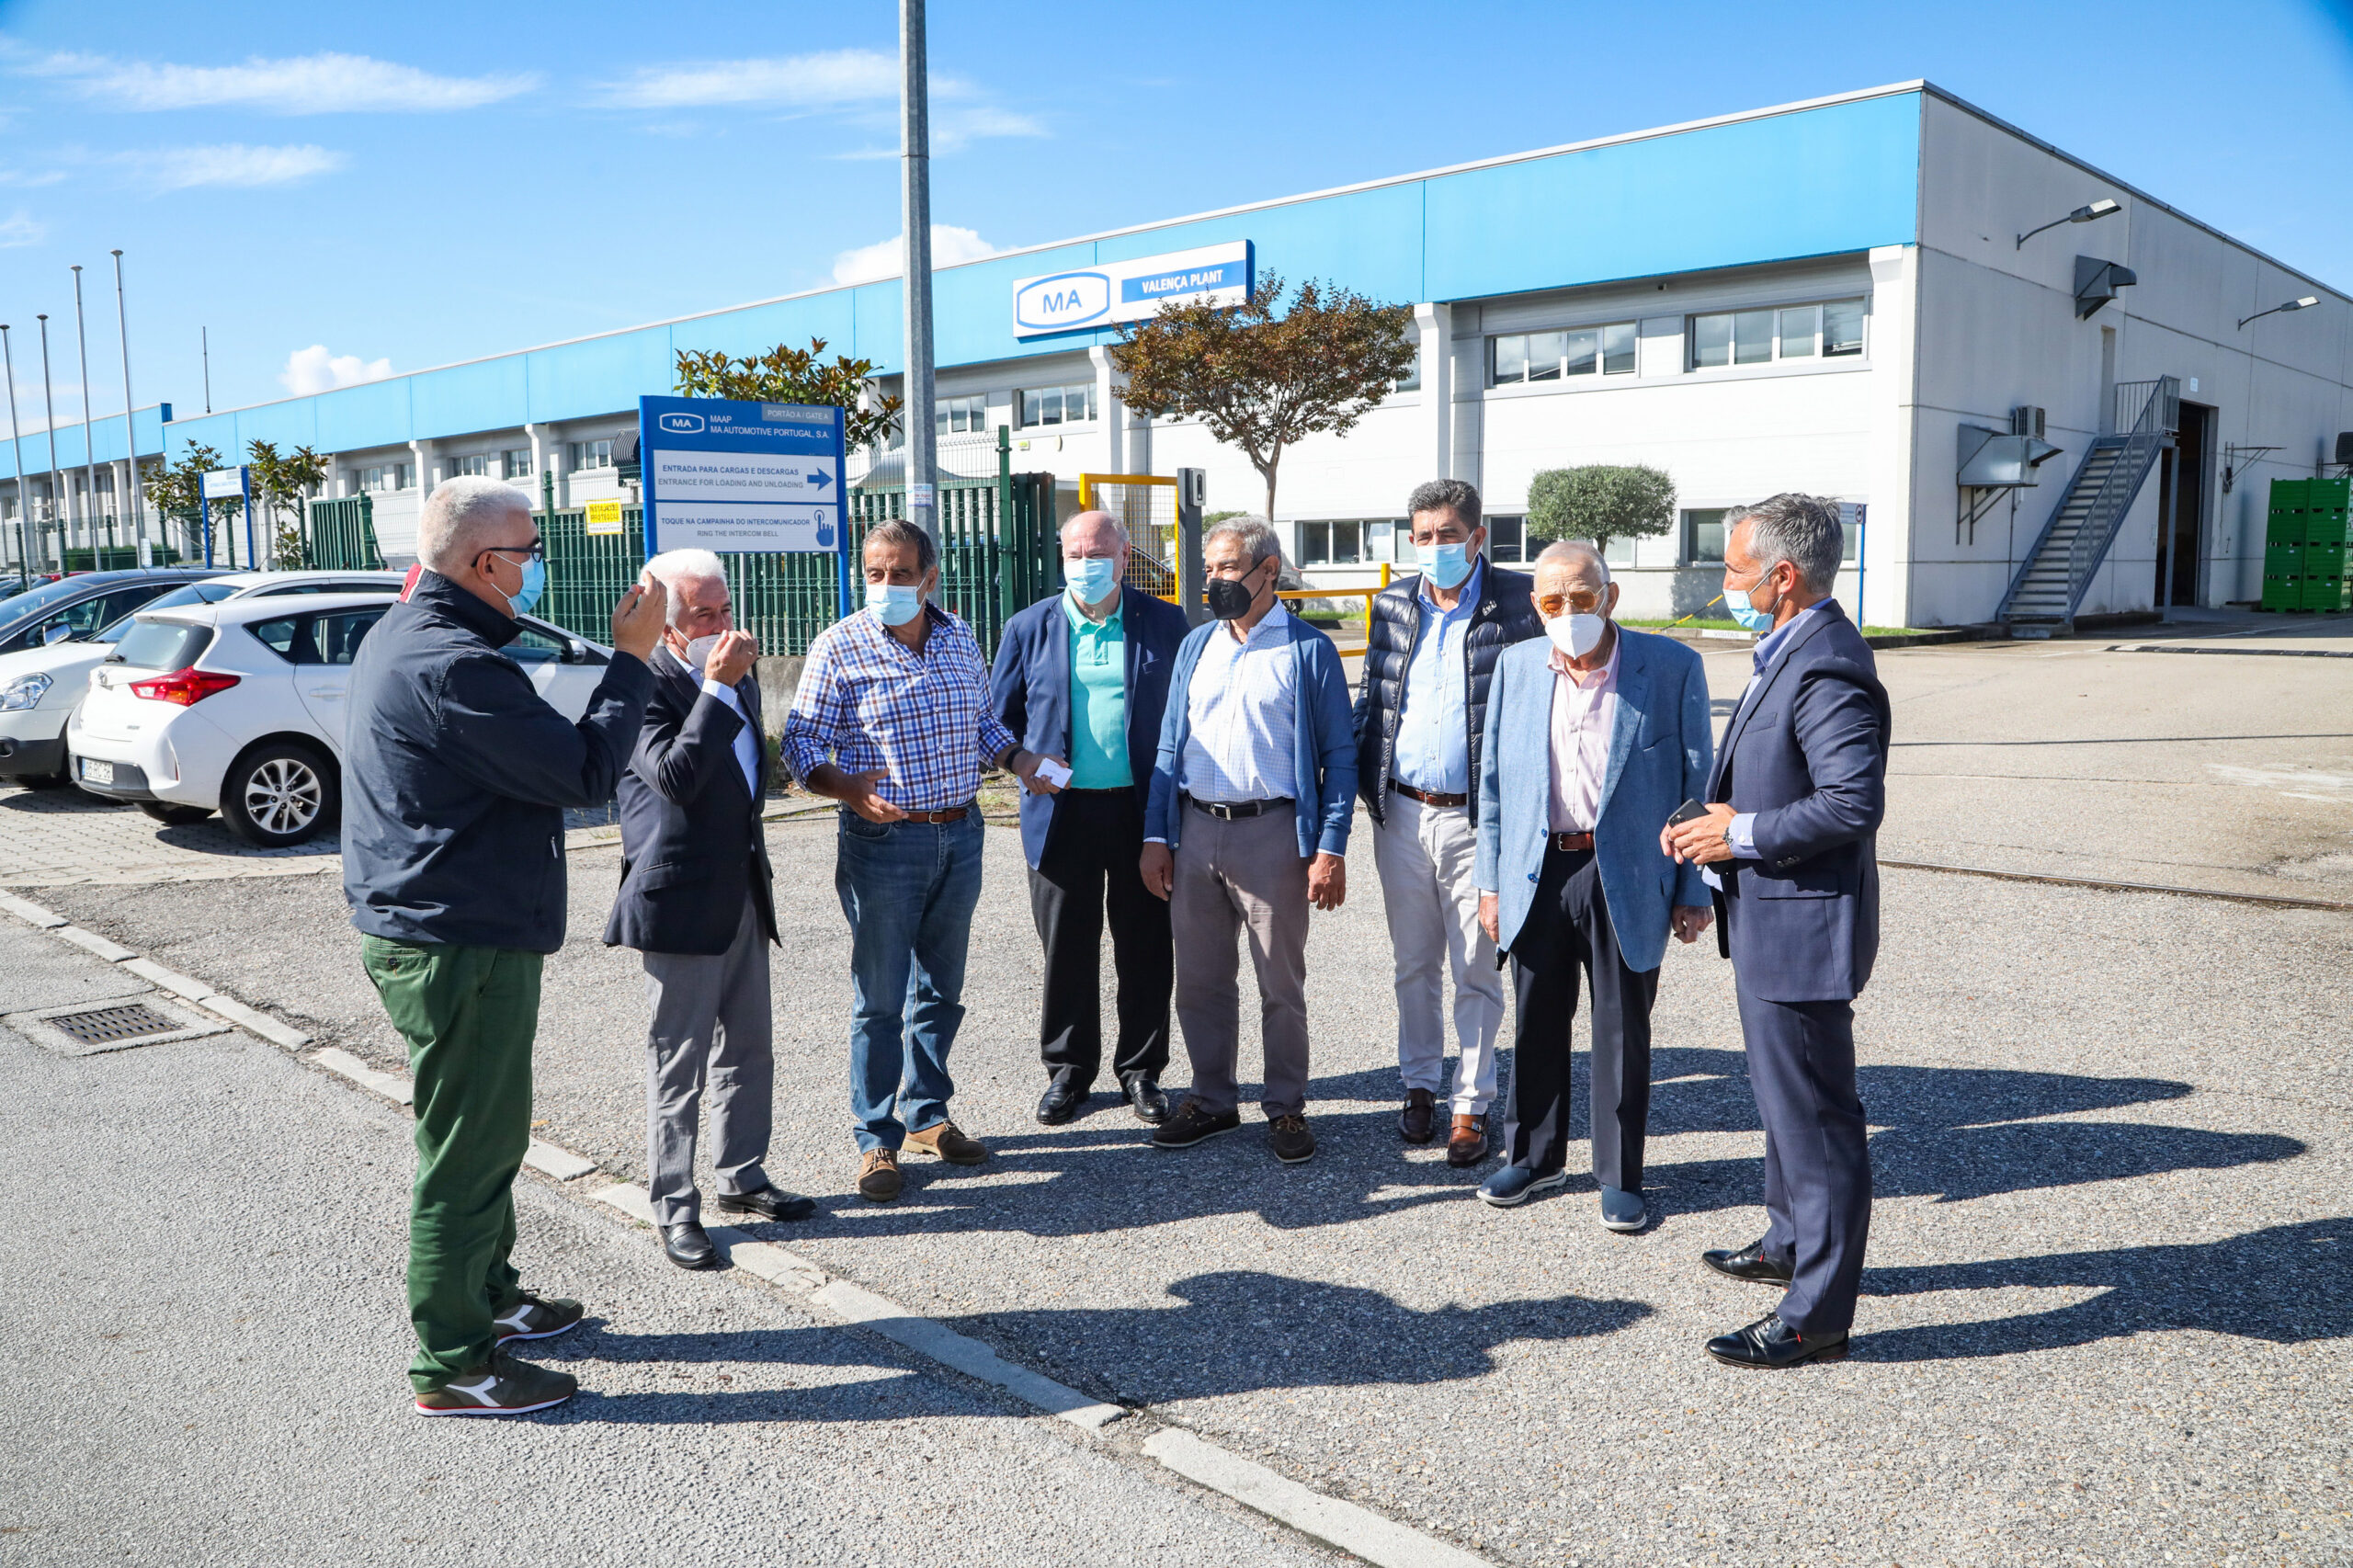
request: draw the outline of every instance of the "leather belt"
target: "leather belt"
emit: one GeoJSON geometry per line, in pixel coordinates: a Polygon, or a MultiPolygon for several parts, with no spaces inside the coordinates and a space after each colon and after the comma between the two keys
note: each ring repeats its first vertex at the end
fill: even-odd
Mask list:
{"type": "Polygon", "coordinates": [[[968,806],[960,806],[944,810],[907,812],[902,820],[911,823],[932,824],[949,824],[962,820],[969,814],[972,808],[968,806]]]}
{"type": "Polygon", "coordinates": [[[1465,793],[1447,793],[1421,790],[1392,778],[1391,788],[1398,793],[1427,806],[1444,809],[1459,808],[1467,805],[1470,797],[1465,793]]]}
{"type": "Polygon", "coordinates": [[[1212,817],[1228,821],[1254,818],[1270,812],[1290,808],[1294,804],[1290,798],[1228,802],[1205,801],[1187,796],[1187,800],[1192,808],[1212,817]]]}
{"type": "Polygon", "coordinates": [[[1550,835],[1548,842],[1551,848],[1565,853],[1584,852],[1592,850],[1594,846],[1594,835],[1590,832],[1570,833],[1556,832],[1550,835]]]}

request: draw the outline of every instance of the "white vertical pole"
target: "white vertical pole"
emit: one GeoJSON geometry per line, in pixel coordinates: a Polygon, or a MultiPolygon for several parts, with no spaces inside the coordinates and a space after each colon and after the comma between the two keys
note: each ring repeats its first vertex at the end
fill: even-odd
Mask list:
{"type": "Polygon", "coordinates": [[[0,324],[0,365],[5,365],[18,519],[18,559],[20,581],[28,581],[30,569],[30,540],[35,537],[31,532],[30,495],[25,474],[13,379],[13,356],[6,324],[0,324]]]}
{"type": "Polygon", "coordinates": [[[124,385],[126,444],[135,541],[141,549],[142,565],[151,562],[137,460],[131,377],[129,352],[122,268],[122,250],[117,249],[111,252],[115,264],[118,297],[118,313],[124,385]]]}
{"type": "Polygon", "coordinates": [[[934,374],[927,117],[927,71],[925,0],[900,0],[903,82],[903,175],[904,373],[903,378],[908,520],[936,539],[934,374]]]}
{"type": "Polygon", "coordinates": [[[59,566],[62,574],[64,564],[64,551],[70,542],[62,521],[62,472],[57,467],[52,382],[46,331],[47,314],[40,313],[37,317],[40,329],[46,438],[50,461],[50,511],[61,519],[59,544],[59,566]]]}
{"type": "Polygon", "coordinates": [[[85,431],[85,518],[91,539],[94,566],[99,562],[96,527],[97,499],[91,409],[92,396],[87,369],[86,335],[80,265],[70,267],[73,274],[76,312],[77,338],[85,431]]]}

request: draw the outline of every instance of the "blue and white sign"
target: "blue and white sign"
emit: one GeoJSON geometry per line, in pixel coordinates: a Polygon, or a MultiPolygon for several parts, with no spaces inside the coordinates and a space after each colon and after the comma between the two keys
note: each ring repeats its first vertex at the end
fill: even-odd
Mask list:
{"type": "Polygon", "coordinates": [[[1013,290],[1015,336],[1024,338],[1151,318],[1169,300],[1232,306],[1245,302],[1254,279],[1254,250],[1250,241],[1240,242],[1112,263],[1017,280],[1013,290]]]}
{"type": "Polygon", "coordinates": [[[833,551],[840,550],[846,535],[843,415],[836,407],[670,397],[642,397],[640,443],[646,551],[649,555],[671,549],[699,548],[724,553],[833,551]]]}

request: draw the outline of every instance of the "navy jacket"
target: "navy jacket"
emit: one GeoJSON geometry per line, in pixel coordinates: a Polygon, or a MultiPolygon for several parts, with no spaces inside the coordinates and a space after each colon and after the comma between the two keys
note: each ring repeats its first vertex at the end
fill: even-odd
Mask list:
{"type": "Polygon", "coordinates": [[[392,605],[360,646],[349,678],[342,830],[346,895],[359,931],[405,943],[470,945],[551,953],[563,944],[566,909],[563,811],[607,802],[635,744],[652,677],[644,663],[618,652],[576,725],[542,699],[521,667],[497,652],[517,633],[514,620],[429,570],[421,574],[407,601],[392,605]]]}
{"type": "Polygon", "coordinates": [[[1787,1002],[1848,1000],[1860,994],[1870,975],[1878,946],[1879,893],[1874,835],[1885,812],[1884,778],[1892,730],[1891,708],[1869,647],[1835,601],[1825,600],[1768,668],[1753,680],[1727,728],[1705,798],[1756,815],[1752,829],[1757,858],[1717,864],[1724,889],[1716,894],[1720,949],[1737,965],[1741,985],[1761,999],[1787,1002]]]}
{"type": "Polygon", "coordinates": [[[715,956],[725,953],[734,939],[747,897],[769,942],[778,939],[770,869],[760,817],[770,770],[756,681],[748,676],[733,688],[747,712],[758,756],[758,789],[748,788],[733,747],[747,721],[722,699],[703,691],[699,676],[665,646],[652,656],[653,686],[633,754],[617,786],[623,848],[620,886],[603,937],[605,944],[662,953],[715,956]]]}
{"type": "MultiPolygon", "coordinates": [[[[1329,637],[1294,615],[1288,621],[1288,637],[1295,662],[1296,725],[1294,734],[1295,817],[1300,855],[1303,859],[1321,852],[1345,857],[1351,830],[1357,789],[1357,753],[1343,663],[1329,637]]],[[[1173,853],[1178,846],[1188,809],[1181,804],[1176,778],[1189,733],[1188,686],[1209,638],[1230,635],[1224,622],[1212,620],[1190,631],[1180,646],[1170,676],[1170,699],[1164,716],[1145,815],[1145,838],[1165,841],[1173,853]]]]}
{"type": "MultiPolygon", "coordinates": [[[[1069,763],[1072,667],[1065,594],[1057,594],[1018,611],[1005,626],[992,676],[992,701],[1002,722],[1018,738],[1021,748],[1069,763]]],[[[1122,586],[1121,612],[1127,691],[1126,733],[1131,768],[1138,790],[1148,791],[1174,658],[1189,628],[1181,609],[1131,586],[1122,586]]],[[[1058,798],[1023,790],[1019,806],[1022,842],[1028,863],[1035,869],[1045,850],[1058,798]]]]}
{"type": "MultiPolygon", "coordinates": [[[[1373,821],[1383,823],[1407,674],[1431,608],[1422,597],[1422,576],[1416,573],[1395,581],[1372,600],[1359,690],[1352,717],[1358,745],[1358,790],[1373,821]]],[[[1481,595],[1463,639],[1466,687],[1466,743],[1471,795],[1478,795],[1491,678],[1498,660],[1508,646],[1544,636],[1542,620],[1532,602],[1532,577],[1483,562],[1481,567],[1481,595]]]]}

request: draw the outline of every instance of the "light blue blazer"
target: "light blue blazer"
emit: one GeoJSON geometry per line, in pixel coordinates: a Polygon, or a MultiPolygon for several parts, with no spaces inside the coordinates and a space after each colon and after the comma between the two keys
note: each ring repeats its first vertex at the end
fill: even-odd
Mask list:
{"type": "MultiPolygon", "coordinates": [[[[1658,848],[1660,828],[1684,800],[1705,798],[1712,751],[1711,710],[1701,659],[1677,640],[1620,628],[1615,718],[1595,838],[1600,880],[1618,947],[1628,968],[1639,972],[1659,968],[1668,938],[1672,905],[1710,906],[1711,895],[1694,864],[1678,865],[1658,848]]],[[[1548,665],[1553,644],[1541,637],[1506,649],[1492,676],[1479,787],[1476,887],[1498,894],[1500,947],[1506,953],[1527,918],[1538,884],[1550,832],[1551,709],[1556,676],[1548,665]]]]}

